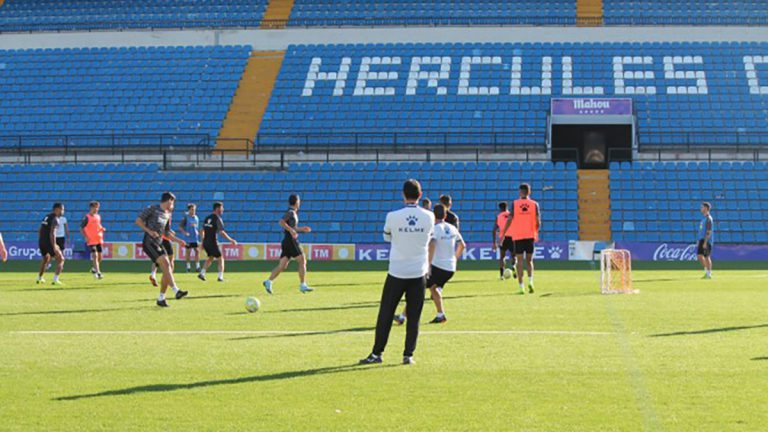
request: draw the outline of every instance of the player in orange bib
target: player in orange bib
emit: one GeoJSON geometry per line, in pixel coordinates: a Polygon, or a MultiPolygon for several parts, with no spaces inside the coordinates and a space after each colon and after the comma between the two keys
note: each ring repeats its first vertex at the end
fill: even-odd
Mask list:
{"type": "Polygon", "coordinates": [[[102,226],[101,219],[101,215],[99,214],[100,204],[98,201],[91,201],[89,204],[89,213],[85,215],[80,225],[82,234],[86,241],[87,250],[91,253],[92,267],[91,271],[98,280],[103,278],[100,267],[102,260],[104,237],[104,232],[107,230],[102,226]]]}
{"type": "Polygon", "coordinates": [[[523,259],[525,259],[529,278],[528,289],[528,293],[534,293],[534,268],[533,261],[534,249],[534,244],[538,239],[539,233],[541,226],[541,214],[539,204],[530,198],[530,184],[524,183],[519,186],[519,199],[514,201],[504,232],[510,229],[512,234],[517,262],[517,276],[519,284],[520,294],[524,294],[525,292],[523,281],[524,276],[522,267],[523,259]]]}
{"type": "Polygon", "coordinates": [[[499,202],[498,206],[499,210],[492,230],[493,246],[493,250],[499,249],[500,280],[504,280],[504,273],[507,257],[507,253],[511,254],[512,260],[512,269],[514,274],[513,278],[517,278],[516,273],[516,264],[514,248],[514,242],[512,236],[511,229],[503,231],[506,226],[510,212],[508,211],[506,202],[499,202]]]}

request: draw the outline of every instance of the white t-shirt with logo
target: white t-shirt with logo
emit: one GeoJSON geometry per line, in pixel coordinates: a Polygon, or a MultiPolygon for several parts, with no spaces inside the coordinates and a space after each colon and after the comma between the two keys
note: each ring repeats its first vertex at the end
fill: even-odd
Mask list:
{"type": "Polygon", "coordinates": [[[434,226],[433,240],[435,241],[435,249],[432,261],[432,265],[446,271],[455,272],[457,267],[456,252],[456,243],[463,243],[463,238],[456,227],[445,222],[442,222],[434,226]]]}
{"type": "Polygon", "coordinates": [[[65,224],[67,224],[67,220],[65,216],[61,216],[57,218],[57,220],[58,225],[55,229],[55,237],[58,238],[66,237],[65,224]]]}
{"type": "Polygon", "coordinates": [[[429,272],[428,247],[434,228],[434,214],[413,204],[387,214],[384,230],[384,240],[391,243],[389,261],[389,275],[403,279],[413,279],[425,276],[429,272]]]}

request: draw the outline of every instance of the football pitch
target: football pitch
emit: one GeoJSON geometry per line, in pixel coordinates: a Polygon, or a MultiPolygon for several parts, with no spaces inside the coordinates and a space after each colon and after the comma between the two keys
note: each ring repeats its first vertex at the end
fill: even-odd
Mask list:
{"type": "Polygon", "coordinates": [[[145,273],[108,273],[105,279],[98,282],[85,272],[64,272],[65,288],[34,284],[34,273],[0,273],[0,430],[131,430],[140,431],[203,430],[328,431],[367,430],[440,431],[765,431],[768,425],[768,277],[763,270],[716,270],[714,281],[701,281],[699,270],[640,270],[633,273],[638,295],[600,296],[597,272],[586,270],[540,270],[536,276],[537,294],[518,296],[511,282],[500,282],[495,270],[460,270],[444,292],[448,323],[429,325],[435,310],[430,300],[425,305],[415,366],[400,365],[405,328],[395,326],[382,365],[356,366],[370,352],[384,271],[328,271],[309,273],[315,293],[300,295],[295,272],[286,273],[277,280],[273,297],[262,291],[263,272],[230,272],[226,283],[196,281],[193,273],[179,275],[180,286],[191,294],[164,310],[153,305],[157,290],[148,284],[145,273]],[[262,302],[261,311],[250,314],[244,310],[245,297],[255,294],[262,302]]]}

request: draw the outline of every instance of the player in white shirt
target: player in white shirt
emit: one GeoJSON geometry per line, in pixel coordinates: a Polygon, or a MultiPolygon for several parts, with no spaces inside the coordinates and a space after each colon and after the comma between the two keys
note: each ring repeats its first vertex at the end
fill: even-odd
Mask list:
{"type": "Polygon", "coordinates": [[[7,260],[8,256],[7,250],[3,241],[3,238],[1,233],[0,236],[0,261],[4,262],[7,260]]]}
{"type": "MultiPolygon", "coordinates": [[[[430,289],[431,297],[437,309],[437,316],[429,323],[443,323],[447,321],[443,306],[442,291],[445,285],[455,274],[458,260],[462,255],[466,245],[461,235],[456,227],[445,222],[446,210],[445,205],[439,204],[434,207],[435,224],[433,236],[430,242],[431,260],[431,267],[426,286],[430,289]]],[[[400,326],[406,321],[407,313],[404,309],[401,314],[395,317],[394,321],[400,326]]]]}
{"type": "Polygon", "coordinates": [[[429,247],[434,228],[434,214],[418,206],[418,201],[422,194],[421,186],[417,180],[407,180],[403,187],[403,196],[406,206],[399,210],[393,211],[387,214],[383,235],[385,241],[391,243],[388,274],[384,286],[377,320],[375,342],[372,352],[368,357],[360,361],[361,364],[374,364],[382,362],[382,354],[387,344],[392,325],[392,318],[401,299],[405,293],[407,314],[410,318],[407,324],[403,364],[414,364],[413,355],[419,334],[419,321],[423,307],[427,276],[431,259],[429,247]]]}

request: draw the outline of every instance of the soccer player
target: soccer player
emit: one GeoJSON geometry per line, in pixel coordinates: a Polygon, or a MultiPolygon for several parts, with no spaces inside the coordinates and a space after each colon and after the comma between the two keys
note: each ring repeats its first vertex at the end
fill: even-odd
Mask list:
{"type": "Polygon", "coordinates": [[[56,237],[56,243],[59,247],[63,254],[64,250],[65,252],[67,242],[70,238],[70,233],[66,216],[63,215],[58,218],[58,223],[56,227],[55,233],[56,237]]]}
{"type": "Polygon", "coordinates": [[[499,202],[498,205],[499,212],[494,223],[492,234],[494,251],[498,247],[499,250],[500,280],[504,280],[504,274],[507,258],[507,252],[512,256],[512,269],[514,274],[513,278],[517,278],[516,271],[516,263],[514,247],[511,230],[502,231],[506,225],[510,213],[507,209],[507,202],[499,202]]]}
{"type": "Polygon", "coordinates": [[[705,272],[704,279],[712,279],[712,258],[711,260],[712,247],[714,243],[714,222],[711,213],[711,204],[708,202],[703,202],[700,207],[700,211],[703,217],[699,224],[698,235],[697,253],[699,262],[703,265],[705,272]]]}
{"type": "Polygon", "coordinates": [[[315,290],[309,287],[305,282],[306,274],[306,258],[298,241],[299,233],[310,233],[312,229],[308,226],[300,227],[298,213],[301,203],[299,195],[293,194],[289,196],[289,208],[278,223],[284,231],[284,237],[281,244],[282,250],[280,260],[277,266],[273,269],[269,278],[262,283],[269,294],[273,293],[273,282],[288,266],[291,260],[296,260],[298,264],[298,274],[300,282],[299,289],[301,293],[307,293],[315,290]]]}
{"type": "Polygon", "coordinates": [[[61,203],[54,203],[52,213],[48,214],[43,220],[39,229],[39,247],[42,259],[39,273],[37,281],[38,284],[45,283],[44,274],[48,263],[55,258],[57,264],[53,281],[53,285],[63,285],[59,279],[64,266],[65,259],[61,248],[56,244],[55,231],[58,224],[58,218],[64,214],[64,205],[61,203]]]}
{"type": "Polygon", "coordinates": [[[422,193],[421,185],[418,181],[411,179],[403,184],[403,196],[405,207],[387,214],[383,232],[384,241],[391,243],[388,274],[383,289],[376,327],[375,341],[371,354],[359,364],[374,364],[382,362],[382,354],[387,344],[392,325],[392,318],[404,293],[406,298],[406,308],[408,319],[403,357],[403,364],[409,365],[415,363],[413,356],[416,347],[419,331],[419,322],[423,307],[426,279],[430,266],[429,246],[435,226],[435,215],[417,205],[422,193]]]}
{"type": "Polygon", "coordinates": [[[176,198],[171,192],[164,192],[161,197],[161,203],[148,207],[140,213],[135,222],[144,232],[144,236],[142,244],[144,252],[148,255],[152,263],[156,264],[162,271],[163,275],[161,281],[160,293],[156,302],[157,306],[168,307],[165,295],[170,286],[173,290],[176,299],[180,299],[188,295],[188,291],[182,291],[177,287],[173,273],[173,269],[169,261],[167,251],[162,242],[162,235],[172,238],[184,245],[184,241],[175,237],[171,227],[170,221],[176,198]]]}
{"type": "Polygon", "coordinates": [[[3,240],[2,234],[0,232],[0,261],[5,262],[6,262],[8,257],[8,253],[3,240]]]}
{"type": "Polygon", "coordinates": [[[452,225],[458,229],[460,229],[460,225],[459,218],[455,213],[451,211],[452,203],[452,196],[445,194],[439,198],[440,203],[446,208],[446,215],[445,222],[452,225]]]}
{"type": "MultiPolygon", "coordinates": [[[[457,263],[465,249],[466,245],[459,231],[452,225],[445,223],[446,210],[442,204],[437,204],[434,209],[435,224],[433,237],[430,241],[429,252],[431,267],[427,280],[426,285],[430,290],[431,297],[437,310],[437,315],[430,323],[443,323],[447,321],[443,305],[442,292],[445,285],[452,278],[456,271],[457,263]]],[[[400,326],[405,322],[407,314],[404,310],[395,320],[400,326]]]]}
{"type": "Polygon", "coordinates": [[[533,262],[534,244],[537,240],[541,225],[541,214],[539,204],[530,198],[530,184],[524,183],[519,186],[519,199],[515,200],[507,222],[503,230],[505,233],[511,229],[515,252],[517,268],[517,277],[519,284],[519,294],[525,294],[523,279],[523,259],[525,259],[529,280],[528,293],[534,293],[534,266],[533,262]]]}
{"type": "Polygon", "coordinates": [[[187,212],[181,222],[178,230],[185,236],[186,246],[187,251],[186,258],[186,271],[190,272],[191,268],[190,263],[194,252],[195,271],[200,272],[200,254],[199,245],[200,241],[199,234],[199,219],[196,213],[196,204],[191,203],[187,205],[187,212]]]}
{"type": "MultiPolygon", "coordinates": [[[[166,235],[167,234],[162,234],[161,239],[161,244],[164,249],[169,262],[171,268],[171,272],[175,272],[175,253],[174,248],[171,242],[171,237],[166,235]]],[[[153,262],[151,266],[151,272],[149,278],[150,282],[154,287],[158,286],[156,275],[158,268],[157,264],[153,262]]],[[[172,214],[171,214],[168,221],[169,223],[169,227],[172,227],[172,214]]],[[[174,232],[171,230],[172,234],[174,232]]]]}
{"type": "Polygon", "coordinates": [[[421,200],[421,207],[427,210],[432,210],[432,203],[430,199],[429,198],[425,198],[421,200]]]}
{"type": "Polygon", "coordinates": [[[205,281],[206,272],[214,260],[218,260],[218,282],[224,282],[224,276],[225,260],[218,242],[218,235],[220,234],[234,245],[237,245],[237,241],[228,235],[224,228],[224,224],[221,217],[224,211],[223,203],[216,201],[213,205],[213,213],[206,217],[203,224],[203,228],[200,232],[203,243],[203,247],[208,257],[203,267],[197,276],[200,280],[205,281]]]}
{"type": "Polygon", "coordinates": [[[85,239],[87,248],[91,254],[92,263],[92,267],[91,271],[98,280],[103,278],[100,267],[102,260],[104,237],[104,232],[107,230],[102,226],[101,219],[101,215],[99,214],[100,204],[98,201],[91,201],[89,204],[89,213],[85,215],[81,222],[80,227],[81,233],[85,239]]]}

